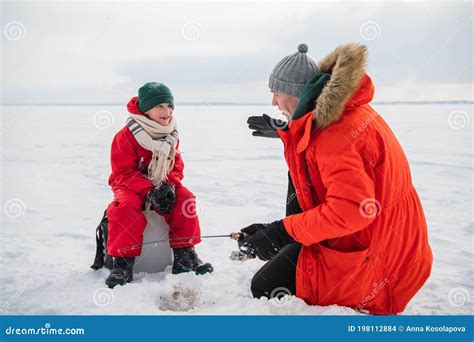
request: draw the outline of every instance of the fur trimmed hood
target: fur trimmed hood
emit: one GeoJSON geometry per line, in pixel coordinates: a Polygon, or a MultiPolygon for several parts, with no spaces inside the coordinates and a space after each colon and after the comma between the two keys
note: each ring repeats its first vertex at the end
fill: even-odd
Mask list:
{"type": "MultiPolygon", "coordinates": [[[[367,48],[363,45],[353,43],[339,46],[331,53],[319,61],[318,66],[321,72],[326,73],[330,73],[331,77],[323,89],[320,95],[317,99],[313,111],[313,119],[317,124],[318,127],[324,128],[339,120],[350,100],[358,96],[361,91],[356,91],[363,86],[362,83],[364,77],[368,77],[365,72],[367,60],[367,48]]],[[[373,91],[373,86],[368,78],[372,88],[369,98],[365,97],[367,103],[372,99],[373,91]]]]}

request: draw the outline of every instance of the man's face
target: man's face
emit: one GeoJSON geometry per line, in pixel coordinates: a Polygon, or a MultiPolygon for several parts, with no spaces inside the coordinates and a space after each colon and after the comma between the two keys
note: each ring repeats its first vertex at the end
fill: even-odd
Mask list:
{"type": "Polygon", "coordinates": [[[163,126],[167,126],[170,122],[173,114],[173,109],[171,104],[166,103],[162,103],[154,107],[145,113],[150,119],[158,123],[163,126]]]}
{"type": "Polygon", "coordinates": [[[273,92],[272,104],[273,106],[277,106],[278,108],[284,115],[289,120],[290,120],[296,109],[298,102],[298,98],[294,96],[290,96],[283,93],[277,92],[273,92]]]}

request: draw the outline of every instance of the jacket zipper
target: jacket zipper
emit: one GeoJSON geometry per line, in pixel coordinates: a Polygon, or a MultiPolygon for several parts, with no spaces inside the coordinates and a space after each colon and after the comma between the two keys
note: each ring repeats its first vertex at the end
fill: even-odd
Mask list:
{"type": "Polygon", "coordinates": [[[141,156],[139,162],[138,166],[138,170],[142,171],[142,170],[144,159],[143,155],[142,158],[141,156]]]}

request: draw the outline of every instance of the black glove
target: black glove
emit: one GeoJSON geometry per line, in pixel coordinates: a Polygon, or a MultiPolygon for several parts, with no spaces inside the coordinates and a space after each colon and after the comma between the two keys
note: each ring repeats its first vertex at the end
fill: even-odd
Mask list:
{"type": "Polygon", "coordinates": [[[278,220],[268,224],[253,224],[242,229],[240,231],[247,234],[250,235],[244,238],[243,246],[246,247],[257,255],[261,260],[266,261],[274,257],[279,251],[282,248],[293,241],[293,238],[287,233],[282,220],[278,220]]]}
{"type": "Polygon", "coordinates": [[[273,138],[278,138],[279,136],[276,129],[282,130],[286,130],[288,126],[288,122],[282,120],[274,119],[267,115],[266,113],[261,116],[252,116],[248,118],[247,123],[252,131],[253,129],[252,135],[257,136],[273,138]]]}
{"type": "Polygon", "coordinates": [[[176,201],[175,188],[172,184],[166,183],[157,188],[153,189],[146,195],[145,201],[150,203],[150,209],[155,210],[159,213],[166,214],[170,213],[176,201]]]}

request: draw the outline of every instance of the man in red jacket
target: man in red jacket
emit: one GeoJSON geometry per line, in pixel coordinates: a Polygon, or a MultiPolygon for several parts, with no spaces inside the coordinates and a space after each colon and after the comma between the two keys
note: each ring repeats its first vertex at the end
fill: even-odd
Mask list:
{"type": "Polygon", "coordinates": [[[267,224],[253,224],[241,230],[248,235],[244,243],[263,260],[269,260],[253,277],[251,287],[254,297],[270,297],[293,294],[303,299],[309,304],[346,306],[374,314],[395,314],[401,312],[429,277],[432,264],[432,255],[428,240],[426,222],[422,206],[412,182],[409,165],[401,146],[385,121],[370,105],[374,92],[374,85],[365,71],[366,59],[366,47],[355,44],[342,45],[316,64],[306,54],[308,47],[301,43],[297,53],[286,57],[275,66],[270,77],[269,86],[273,94],[272,104],[280,109],[290,120],[287,126],[266,116],[249,118],[248,123],[256,136],[278,136],[283,140],[290,177],[289,195],[286,218],[267,224]]]}
{"type": "Polygon", "coordinates": [[[172,274],[194,271],[198,274],[212,272],[213,268],[209,263],[203,263],[196,254],[194,247],[200,241],[200,226],[195,207],[195,196],[182,184],[184,164],[178,149],[178,134],[176,121],[173,116],[174,108],[174,98],[169,88],[162,83],[150,82],[140,88],[138,97],[133,97],[127,105],[129,116],[126,126],[115,135],[111,149],[111,164],[112,172],[109,179],[114,195],[114,201],[107,207],[108,227],[107,253],[113,257],[113,269],[106,281],[107,285],[112,288],[118,284],[123,285],[133,279],[132,273],[135,257],[141,254],[141,247],[143,240],[143,233],[147,223],[143,210],[146,204],[164,217],[170,228],[169,237],[174,256],[172,274]]]}

